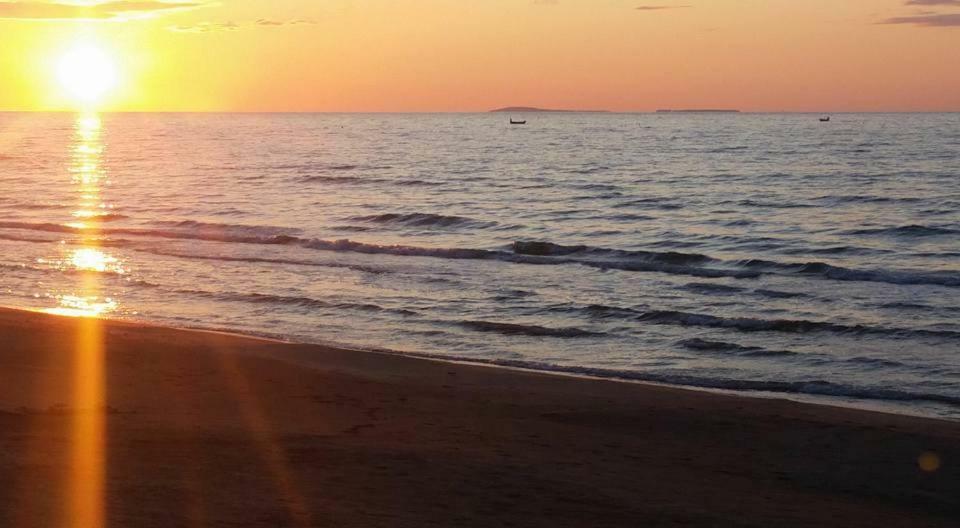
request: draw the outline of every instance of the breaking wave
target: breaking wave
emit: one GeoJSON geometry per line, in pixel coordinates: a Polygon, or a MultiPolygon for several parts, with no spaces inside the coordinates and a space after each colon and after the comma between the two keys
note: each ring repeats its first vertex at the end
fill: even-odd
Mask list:
{"type": "MultiPolygon", "coordinates": [[[[468,362],[532,370],[554,372],[593,377],[659,383],[705,389],[713,389],[743,392],[764,392],[836,397],[897,402],[922,402],[948,404],[960,406],[960,397],[936,393],[895,389],[883,386],[845,384],[816,379],[796,381],[748,380],[704,377],[691,375],[656,372],[634,371],[550,364],[536,361],[471,358],[468,362]]],[[[465,361],[462,357],[444,355],[400,353],[408,356],[457,361],[465,361]]]]}
{"type": "Polygon", "coordinates": [[[497,225],[497,222],[486,222],[464,217],[422,213],[409,213],[405,214],[395,213],[387,213],[375,215],[351,217],[347,220],[390,225],[398,225],[420,227],[461,227],[466,226],[475,227],[488,227],[497,225]]]}
{"type": "Polygon", "coordinates": [[[828,332],[838,334],[928,337],[948,339],[960,339],[960,332],[947,330],[939,330],[896,328],[862,325],[848,325],[826,322],[802,320],[776,319],[761,319],[746,317],[725,317],[668,310],[655,310],[638,315],[637,321],[654,324],[733,329],[744,332],[772,332],[795,333],[828,332]]]}
{"type": "Polygon", "coordinates": [[[517,335],[539,337],[573,338],[596,337],[604,335],[603,333],[594,332],[572,327],[566,328],[551,328],[535,325],[528,325],[508,323],[501,323],[485,321],[462,321],[457,324],[463,327],[472,330],[482,332],[490,332],[505,335],[517,335]]]}
{"type": "MultiPolygon", "coordinates": [[[[346,239],[334,240],[301,237],[296,228],[208,223],[189,221],[157,223],[169,229],[117,228],[106,227],[96,230],[99,235],[119,235],[266,245],[294,245],[315,250],[454,259],[493,260],[522,264],[541,265],[577,264],[599,269],[639,272],[656,272],[705,278],[729,278],[744,279],[757,278],[765,274],[800,274],[838,281],[856,281],[911,285],[933,285],[960,287],[960,274],[946,271],[860,270],[841,267],[821,262],[783,263],[759,259],[724,261],[700,253],[664,252],[614,249],[581,245],[564,245],[543,241],[516,241],[507,249],[443,248],[396,245],[380,245],[346,239]]],[[[427,224],[467,222],[471,219],[433,215],[378,215],[367,220],[373,222],[421,222],[427,224]]],[[[30,223],[6,221],[0,223],[0,228],[79,234],[84,231],[74,227],[52,223],[30,223]]]]}
{"type": "Polygon", "coordinates": [[[945,236],[953,236],[960,235],[960,229],[950,227],[917,225],[909,225],[896,227],[869,229],[862,229],[846,231],[842,233],[847,235],[870,236],[920,237],[945,236]]]}

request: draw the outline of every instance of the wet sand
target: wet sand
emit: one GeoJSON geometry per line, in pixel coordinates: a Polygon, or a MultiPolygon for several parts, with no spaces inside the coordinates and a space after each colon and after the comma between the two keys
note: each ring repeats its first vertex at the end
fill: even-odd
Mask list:
{"type": "Polygon", "coordinates": [[[91,321],[0,309],[0,526],[67,526],[78,484],[97,481],[96,468],[76,468],[75,457],[79,423],[102,423],[102,448],[104,525],[120,527],[439,526],[559,526],[952,527],[960,524],[960,423],[763,399],[745,398],[655,386],[540,374],[122,323],[102,323],[105,402],[96,409],[78,407],[74,372],[98,356],[77,353],[78,342],[90,341],[91,321]]]}

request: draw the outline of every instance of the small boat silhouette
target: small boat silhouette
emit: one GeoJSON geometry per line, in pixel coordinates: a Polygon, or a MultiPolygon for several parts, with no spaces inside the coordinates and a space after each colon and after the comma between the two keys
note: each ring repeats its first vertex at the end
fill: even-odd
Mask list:
{"type": "Polygon", "coordinates": [[[510,120],[510,124],[513,125],[524,125],[528,122],[525,120],[515,120],[511,118],[510,120]]]}
{"type": "Polygon", "coordinates": [[[820,118],[820,122],[830,122],[831,120],[832,119],[828,116],[826,117],[824,117],[820,118]]]}

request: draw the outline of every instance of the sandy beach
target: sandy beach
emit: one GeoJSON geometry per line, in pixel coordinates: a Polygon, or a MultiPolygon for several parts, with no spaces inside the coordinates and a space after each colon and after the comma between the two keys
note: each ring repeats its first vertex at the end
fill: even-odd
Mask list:
{"type": "Polygon", "coordinates": [[[64,526],[78,474],[70,455],[83,415],[104,421],[102,506],[107,525],[121,527],[226,526],[739,526],[948,527],[960,520],[960,424],[767,399],[742,398],[654,386],[573,378],[259,340],[236,336],[108,322],[102,324],[105,403],[99,410],[74,407],[77,347],[91,321],[3,309],[0,313],[0,424],[0,524],[11,527],[64,526]]]}

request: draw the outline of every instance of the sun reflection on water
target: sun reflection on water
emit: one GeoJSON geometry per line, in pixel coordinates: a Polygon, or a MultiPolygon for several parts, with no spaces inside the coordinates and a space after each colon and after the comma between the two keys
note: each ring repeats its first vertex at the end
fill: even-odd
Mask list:
{"type": "Polygon", "coordinates": [[[71,295],[61,295],[57,297],[59,306],[46,310],[47,313],[64,316],[75,317],[98,317],[116,310],[118,305],[113,299],[107,298],[101,299],[97,297],[83,297],[71,295]]]}
{"type": "Polygon", "coordinates": [[[70,261],[74,268],[78,270],[102,272],[110,271],[122,274],[123,270],[119,263],[118,259],[96,248],[84,248],[73,251],[70,261]]]}
{"type": "Polygon", "coordinates": [[[119,259],[95,247],[85,247],[76,249],[70,249],[64,258],[52,259],[46,259],[42,258],[37,260],[38,264],[42,264],[61,271],[71,271],[105,273],[111,273],[122,275],[127,272],[119,259]]]}
{"type": "Polygon", "coordinates": [[[101,137],[102,122],[98,115],[82,115],[77,119],[75,127],[75,144],[72,148],[72,160],[68,170],[78,198],[77,206],[71,215],[75,220],[64,224],[78,231],[79,240],[71,241],[81,247],[67,249],[66,254],[59,258],[39,261],[62,271],[81,272],[81,278],[70,292],[50,292],[45,297],[57,299],[57,306],[43,310],[52,314],[80,317],[104,317],[117,311],[120,305],[112,296],[105,294],[102,280],[94,275],[106,273],[124,274],[125,270],[120,260],[100,247],[99,219],[112,207],[104,201],[102,194],[107,178],[101,163],[104,147],[101,137]]]}

